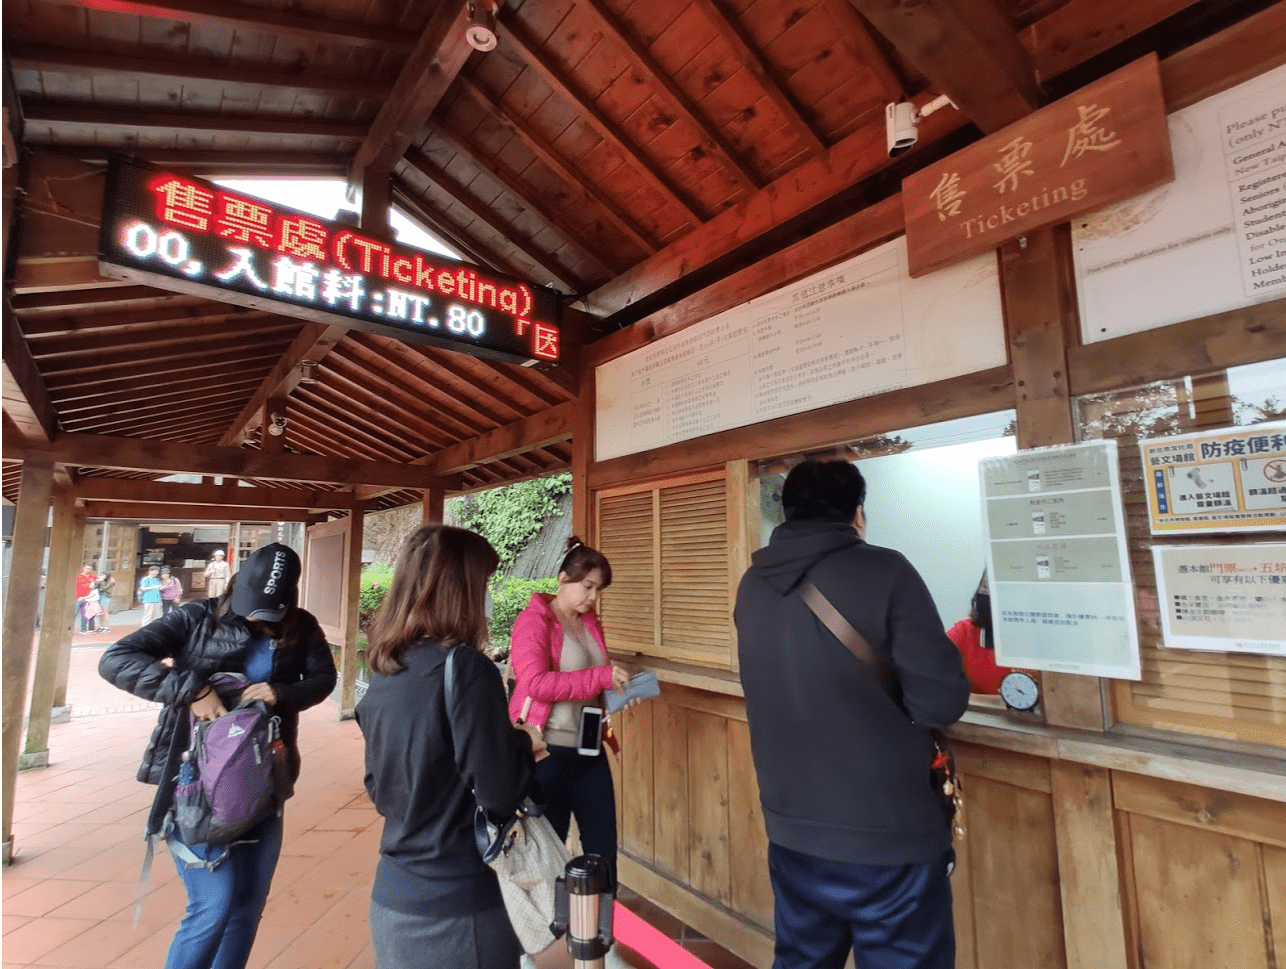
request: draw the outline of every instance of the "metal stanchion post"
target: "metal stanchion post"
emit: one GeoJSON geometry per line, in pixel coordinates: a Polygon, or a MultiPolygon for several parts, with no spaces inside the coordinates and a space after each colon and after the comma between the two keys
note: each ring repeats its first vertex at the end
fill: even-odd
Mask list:
{"type": "Polygon", "coordinates": [[[572,956],[574,969],[603,969],[605,955],[613,943],[612,930],[613,895],[608,891],[608,871],[606,863],[600,855],[588,854],[576,858],[569,862],[556,884],[555,921],[551,927],[556,937],[567,934],[568,951],[572,956]]]}

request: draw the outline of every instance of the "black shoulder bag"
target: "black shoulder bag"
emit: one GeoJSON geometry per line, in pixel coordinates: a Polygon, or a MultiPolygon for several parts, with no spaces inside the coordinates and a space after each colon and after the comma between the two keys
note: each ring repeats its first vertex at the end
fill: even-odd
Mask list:
{"type": "MultiPolygon", "coordinates": [[[[900,689],[894,673],[888,661],[874,650],[866,639],[832,604],[817,588],[810,578],[805,578],[800,587],[801,597],[815,615],[852,655],[869,668],[884,692],[900,707],[900,689]]],[[[934,752],[930,768],[930,784],[939,797],[944,814],[954,835],[964,835],[961,787],[949,741],[941,730],[931,730],[930,735],[934,744],[934,752]]]]}

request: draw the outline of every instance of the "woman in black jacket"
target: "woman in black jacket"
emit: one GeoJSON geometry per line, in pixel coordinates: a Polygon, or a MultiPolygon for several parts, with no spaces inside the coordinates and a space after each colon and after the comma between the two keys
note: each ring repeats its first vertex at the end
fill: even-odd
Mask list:
{"type": "Polygon", "coordinates": [[[499,559],[485,539],[471,531],[434,524],[420,529],[407,542],[369,635],[367,662],[375,675],[355,712],[366,743],[366,788],[384,823],[370,909],[370,925],[377,969],[517,969],[522,951],[504,908],[496,874],[482,862],[472,832],[476,804],[500,816],[513,815],[524,796],[545,746],[533,728],[512,728],[507,715],[505,689],[496,666],[480,651],[488,633],[484,604],[487,582],[499,559]],[[453,703],[448,710],[444,693],[444,666],[453,645],[453,703]]]}
{"type": "Polygon", "coordinates": [[[138,773],[138,780],[158,785],[145,834],[167,839],[188,893],[188,906],[170,948],[165,969],[245,969],[281,849],[282,821],[280,809],[231,846],[196,845],[176,846],[177,833],[168,821],[180,759],[190,740],[190,719],[214,720],[239,699],[262,700],[278,715],[293,784],[301,770],[297,739],[298,713],[322,701],[332,692],[337,676],[330,649],[314,616],[296,606],[300,561],[291,548],[275,543],[252,552],[222,597],[198,600],[174,610],[110,646],[100,661],[99,673],[111,683],[139,697],[164,704],[138,773]],[[210,677],[225,672],[243,673],[251,682],[238,697],[222,696],[210,687],[210,677]],[[195,865],[181,860],[180,851],[201,861],[195,865]]]}

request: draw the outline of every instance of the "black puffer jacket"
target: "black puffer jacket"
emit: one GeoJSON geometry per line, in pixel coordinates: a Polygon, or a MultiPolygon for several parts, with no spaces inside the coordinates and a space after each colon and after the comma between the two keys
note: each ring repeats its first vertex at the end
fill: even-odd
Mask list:
{"type": "MultiPolygon", "coordinates": [[[[227,614],[217,625],[212,620],[218,600],[212,598],[190,602],[118,641],[105,652],[99,663],[99,673],[114,685],[144,699],[164,703],[138,772],[138,781],[160,785],[148,823],[148,834],[157,833],[170,804],[179,756],[189,741],[188,703],[215,672],[242,671],[251,634],[242,619],[227,614]]],[[[270,681],[279,699],[273,711],[280,717],[282,739],[287,749],[293,780],[298,778],[300,766],[297,738],[299,712],[319,703],[333,691],[337,676],[331,651],[315,618],[306,611],[296,609],[281,643],[275,643],[270,681]]]]}

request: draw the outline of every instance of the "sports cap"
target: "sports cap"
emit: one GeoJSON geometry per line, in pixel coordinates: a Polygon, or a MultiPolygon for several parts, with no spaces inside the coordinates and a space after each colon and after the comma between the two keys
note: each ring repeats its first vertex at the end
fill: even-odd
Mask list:
{"type": "Polygon", "coordinates": [[[284,618],[295,597],[296,590],[301,571],[300,559],[293,549],[280,543],[272,543],[258,549],[251,554],[236,575],[229,605],[232,612],[244,618],[277,623],[284,618]]]}

